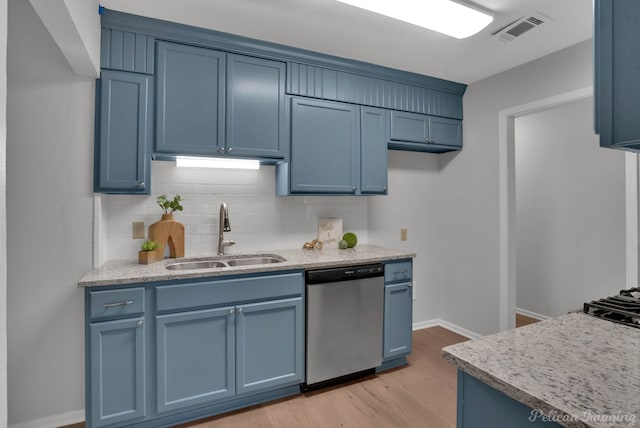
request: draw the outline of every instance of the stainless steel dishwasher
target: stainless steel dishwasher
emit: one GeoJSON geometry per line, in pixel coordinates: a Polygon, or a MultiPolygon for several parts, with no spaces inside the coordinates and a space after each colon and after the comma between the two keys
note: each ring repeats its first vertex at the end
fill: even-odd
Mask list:
{"type": "Polygon", "coordinates": [[[306,330],[306,383],[302,389],[314,389],[348,375],[358,374],[381,365],[383,344],[384,276],[384,266],[380,264],[365,265],[306,271],[306,311],[307,317],[306,330]]]}

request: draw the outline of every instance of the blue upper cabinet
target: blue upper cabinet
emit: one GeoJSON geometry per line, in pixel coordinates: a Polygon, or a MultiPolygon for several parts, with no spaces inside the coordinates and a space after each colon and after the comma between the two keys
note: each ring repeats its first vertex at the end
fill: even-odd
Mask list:
{"type": "Polygon", "coordinates": [[[432,152],[436,153],[459,150],[462,148],[462,120],[399,111],[390,111],[389,144],[390,149],[432,152]]]}
{"type": "Polygon", "coordinates": [[[96,192],[113,193],[127,193],[150,194],[150,147],[152,131],[152,88],[153,76],[110,70],[102,70],[97,89],[96,133],[95,156],[95,179],[94,188],[96,192]]]}
{"type": "Polygon", "coordinates": [[[285,75],[286,69],[284,63],[245,56],[229,54],[227,60],[227,95],[226,118],[226,152],[233,155],[266,158],[284,158],[287,150],[288,136],[286,131],[285,112],[285,75]]]}
{"type": "Polygon", "coordinates": [[[600,146],[636,151],[640,150],[640,87],[640,31],[638,25],[640,18],[640,2],[633,0],[594,0],[594,84],[595,130],[600,136],[600,146]]]}
{"type": "Polygon", "coordinates": [[[101,68],[150,74],[154,74],[154,38],[143,34],[111,28],[102,28],[101,33],[101,68]]]}
{"type": "Polygon", "coordinates": [[[213,155],[224,149],[225,88],[226,54],[218,51],[168,42],[158,42],[156,57],[156,144],[155,153],[202,155],[213,155]]]}
{"type": "Polygon", "coordinates": [[[360,143],[361,147],[360,168],[360,181],[361,185],[360,190],[362,194],[386,194],[387,190],[387,172],[388,168],[387,155],[387,145],[386,138],[387,112],[383,109],[368,107],[361,107],[361,128],[360,143]]]}
{"type": "Polygon", "coordinates": [[[357,157],[359,152],[359,107],[353,105],[326,101],[306,99],[296,97],[291,99],[291,148],[290,171],[290,193],[325,194],[355,194],[357,190],[356,181],[359,174],[357,157]]]}
{"type": "Polygon", "coordinates": [[[285,63],[226,53],[209,49],[167,42],[157,42],[157,65],[156,144],[155,153],[162,154],[215,156],[226,155],[243,157],[280,159],[285,157],[288,139],[285,122],[285,63]]]}

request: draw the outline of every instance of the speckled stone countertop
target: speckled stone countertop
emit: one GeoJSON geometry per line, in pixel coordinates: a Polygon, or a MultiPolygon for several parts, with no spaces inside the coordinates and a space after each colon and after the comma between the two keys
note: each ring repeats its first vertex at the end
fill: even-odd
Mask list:
{"type": "Polygon", "coordinates": [[[359,245],[354,248],[345,250],[333,249],[312,250],[294,249],[261,252],[254,255],[273,254],[283,257],[286,261],[279,263],[232,267],[189,270],[170,270],[166,269],[167,264],[185,260],[203,259],[207,257],[199,257],[180,259],[167,259],[153,264],[145,265],[138,264],[136,260],[121,260],[109,261],[99,268],[89,272],[80,279],[78,287],[87,287],[129,284],[168,280],[198,278],[228,275],[268,272],[301,269],[314,269],[326,267],[335,267],[379,262],[384,261],[413,258],[416,254],[405,251],[401,251],[373,245],[359,245]]]}
{"type": "Polygon", "coordinates": [[[560,317],[443,348],[442,353],[444,359],[456,365],[463,371],[533,409],[539,409],[545,414],[558,416],[557,424],[570,427],[640,427],[640,329],[618,324],[581,313],[572,313],[560,317]]]}

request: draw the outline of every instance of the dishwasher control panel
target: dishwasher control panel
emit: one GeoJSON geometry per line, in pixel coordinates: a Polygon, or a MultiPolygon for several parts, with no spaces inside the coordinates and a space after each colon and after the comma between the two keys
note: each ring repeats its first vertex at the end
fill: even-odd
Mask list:
{"type": "Polygon", "coordinates": [[[365,265],[351,266],[336,268],[313,270],[306,271],[306,280],[307,284],[315,284],[333,282],[346,281],[350,280],[371,278],[373,277],[384,276],[384,264],[373,264],[369,265],[365,265]]]}

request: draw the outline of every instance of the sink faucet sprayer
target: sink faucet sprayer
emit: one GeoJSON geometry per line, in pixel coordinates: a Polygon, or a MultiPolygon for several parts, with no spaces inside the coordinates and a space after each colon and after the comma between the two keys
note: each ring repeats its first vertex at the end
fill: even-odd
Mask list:
{"type": "Polygon", "coordinates": [[[231,231],[228,211],[226,203],[223,202],[220,206],[219,217],[218,240],[218,255],[224,255],[224,247],[234,245],[236,241],[230,240],[224,240],[224,232],[229,232],[231,231]]]}

